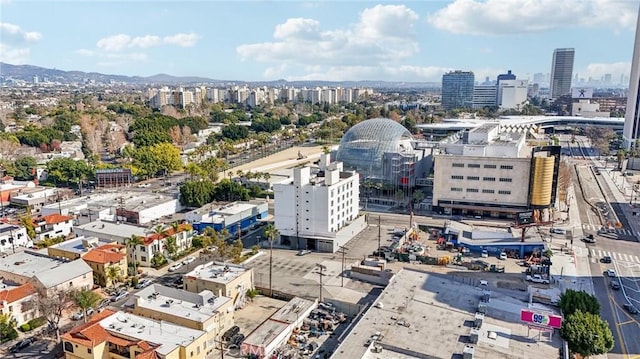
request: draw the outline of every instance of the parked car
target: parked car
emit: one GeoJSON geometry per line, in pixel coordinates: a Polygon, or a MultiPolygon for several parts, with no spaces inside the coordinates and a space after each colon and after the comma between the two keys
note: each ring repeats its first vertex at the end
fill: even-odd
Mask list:
{"type": "Polygon", "coordinates": [[[225,341],[230,341],[240,330],[241,329],[237,326],[233,326],[223,334],[222,339],[225,341]]]}
{"type": "Polygon", "coordinates": [[[620,283],[616,280],[614,280],[610,282],[610,285],[613,290],[620,290],[621,288],[620,283]]]}
{"type": "Polygon", "coordinates": [[[171,266],[170,266],[168,270],[171,272],[175,271],[182,267],[182,263],[178,262],[176,263],[171,266]]]}
{"type": "Polygon", "coordinates": [[[304,255],[312,253],[311,250],[299,250],[296,255],[299,256],[304,256],[304,255]]]}
{"type": "Polygon", "coordinates": [[[481,255],[482,258],[488,258],[488,251],[486,250],[482,250],[481,255]]]}
{"type": "Polygon", "coordinates": [[[183,265],[187,265],[193,262],[196,258],[192,256],[188,256],[190,257],[186,257],[182,262],[183,265]]]}
{"type": "Polygon", "coordinates": [[[98,304],[97,308],[100,309],[107,307],[110,303],[111,302],[110,298],[105,298],[98,304]]]}
{"type": "Polygon", "coordinates": [[[128,292],[123,290],[124,291],[119,292],[113,296],[111,298],[111,302],[116,302],[122,299],[123,299],[129,295],[129,293],[128,292]]]}
{"type": "Polygon", "coordinates": [[[229,349],[239,348],[245,337],[244,334],[237,334],[230,340],[231,344],[229,347],[229,349]]]}
{"type": "Polygon", "coordinates": [[[526,280],[534,283],[547,284],[549,284],[550,281],[548,279],[544,278],[539,274],[535,274],[533,275],[528,275],[526,276],[526,280]]]}
{"type": "Polygon", "coordinates": [[[550,233],[563,235],[566,234],[566,230],[561,228],[551,228],[550,231],[550,233]]]}
{"type": "Polygon", "coordinates": [[[605,263],[612,263],[612,260],[610,256],[605,256],[600,259],[600,262],[605,263]]]}
{"type": "MultiPolygon", "coordinates": [[[[73,314],[71,318],[73,320],[80,320],[84,318],[84,313],[82,309],[80,309],[77,313],[73,314]]],[[[86,313],[87,317],[91,316],[94,312],[94,309],[90,307],[88,309],[87,307],[86,313]]]]}
{"type": "Polygon", "coordinates": [[[27,338],[20,341],[15,344],[10,348],[10,352],[12,353],[16,353],[26,348],[32,344],[35,340],[35,339],[31,337],[32,338],[27,338]]]}
{"type": "Polygon", "coordinates": [[[616,273],[614,269],[607,269],[606,272],[607,276],[612,277],[616,277],[616,273]]]}
{"type": "Polygon", "coordinates": [[[502,260],[506,260],[507,258],[507,254],[505,252],[501,252],[499,255],[499,259],[502,260]]]}
{"type": "Polygon", "coordinates": [[[135,287],[137,289],[139,289],[144,288],[148,286],[152,283],[150,279],[143,279],[139,281],[135,287]]]}
{"type": "Polygon", "coordinates": [[[631,314],[636,315],[634,314],[638,314],[638,311],[633,305],[629,304],[624,304],[623,307],[626,310],[631,314]]]}

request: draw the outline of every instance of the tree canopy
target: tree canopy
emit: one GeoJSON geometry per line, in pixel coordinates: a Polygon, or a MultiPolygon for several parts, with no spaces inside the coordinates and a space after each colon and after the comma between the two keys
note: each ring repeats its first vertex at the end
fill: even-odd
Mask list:
{"type": "Polygon", "coordinates": [[[614,340],[613,335],[606,321],[602,320],[598,315],[577,310],[573,313],[564,319],[561,329],[561,337],[566,340],[571,351],[579,354],[583,357],[602,354],[609,352],[614,347],[614,340]]]}
{"type": "Polygon", "coordinates": [[[188,181],[180,187],[180,200],[183,205],[190,207],[201,207],[213,201],[235,201],[239,200],[244,201],[250,200],[249,191],[240,184],[223,178],[219,183],[215,183],[209,180],[188,181]]]}
{"type": "Polygon", "coordinates": [[[76,184],[87,179],[93,178],[95,172],[93,168],[84,161],[77,161],[70,158],[55,158],[47,163],[47,167],[48,181],[58,184],[63,184],[67,185],[72,184],[76,184]]]}
{"type": "Polygon", "coordinates": [[[585,313],[589,313],[599,315],[600,305],[596,297],[585,292],[568,289],[560,297],[558,305],[565,316],[570,315],[579,310],[585,313]]]}

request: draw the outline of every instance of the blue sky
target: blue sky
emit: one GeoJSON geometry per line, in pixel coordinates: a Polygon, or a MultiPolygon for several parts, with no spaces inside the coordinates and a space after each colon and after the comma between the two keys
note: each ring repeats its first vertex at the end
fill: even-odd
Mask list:
{"type": "Polygon", "coordinates": [[[612,73],[614,83],[629,73],[639,0],[474,0],[398,2],[392,1],[158,1],[34,1],[0,0],[0,57],[3,62],[34,65],[57,69],[145,76],[163,73],[179,76],[199,76],[227,80],[335,80],[440,81],[442,73],[452,69],[473,70],[479,80],[512,69],[519,78],[533,78],[533,73],[549,73],[553,48],[573,46],[576,50],[574,70],[581,77],[599,79],[606,73],[612,73]]]}

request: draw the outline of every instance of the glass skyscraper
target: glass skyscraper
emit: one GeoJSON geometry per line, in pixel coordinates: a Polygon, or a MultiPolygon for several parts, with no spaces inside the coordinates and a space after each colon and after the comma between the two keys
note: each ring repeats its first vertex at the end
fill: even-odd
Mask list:
{"type": "Polygon", "coordinates": [[[466,72],[457,70],[444,74],[442,80],[442,86],[441,105],[445,110],[469,108],[469,110],[472,106],[475,79],[473,72],[466,72]]]}
{"type": "Polygon", "coordinates": [[[557,98],[561,96],[570,94],[575,52],[575,48],[559,48],[554,50],[552,62],[552,66],[550,80],[550,97],[553,99],[557,98]]]}
{"type": "Polygon", "coordinates": [[[638,146],[637,142],[640,137],[640,51],[640,11],[639,9],[638,18],[633,55],[631,72],[630,77],[629,90],[627,98],[627,104],[623,134],[624,143],[627,149],[634,148],[638,146]]]}

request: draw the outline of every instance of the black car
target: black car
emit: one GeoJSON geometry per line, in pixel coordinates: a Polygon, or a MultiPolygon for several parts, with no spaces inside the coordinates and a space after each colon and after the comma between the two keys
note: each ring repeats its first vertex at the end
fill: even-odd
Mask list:
{"type": "Polygon", "coordinates": [[[612,263],[612,260],[610,256],[605,256],[600,259],[600,262],[605,263],[612,263]]]}
{"type": "Polygon", "coordinates": [[[231,344],[229,347],[231,349],[235,348],[239,348],[245,337],[244,334],[237,334],[230,340],[231,344]]]}
{"type": "Polygon", "coordinates": [[[611,281],[610,285],[613,290],[620,290],[621,288],[620,283],[617,281],[611,281]]]}
{"type": "Polygon", "coordinates": [[[638,314],[638,311],[633,305],[629,304],[624,304],[623,307],[626,310],[631,314],[636,315],[634,314],[638,314]]]}
{"type": "Polygon", "coordinates": [[[222,339],[225,341],[229,341],[239,332],[240,328],[237,326],[233,326],[223,334],[222,339]]]}
{"type": "Polygon", "coordinates": [[[33,338],[27,338],[20,341],[11,347],[10,350],[11,353],[16,353],[26,348],[32,344],[34,340],[33,338]]]}

